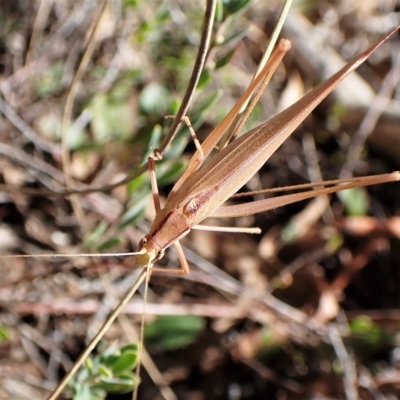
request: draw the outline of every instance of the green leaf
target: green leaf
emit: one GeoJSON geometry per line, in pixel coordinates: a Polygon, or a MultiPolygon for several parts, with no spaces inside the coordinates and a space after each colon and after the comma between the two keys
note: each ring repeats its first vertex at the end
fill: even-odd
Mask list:
{"type": "Polygon", "coordinates": [[[115,376],[123,372],[132,370],[132,369],[136,367],[138,360],[138,352],[136,351],[124,351],[116,361],[111,367],[112,370],[115,376]]]}
{"type": "Polygon", "coordinates": [[[146,145],[147,150],[144,153],[142,159],[142,163],[143,163],[147,162],[148,157],[153,153],[154,149],[158,148],[161,138],[163,131],[161,126],[157,124],[157,125],[154,126],[152,131],[150,135],[150,140],[147,146],[146,145]]]}
{"type": "MultiPolygon", "coordinates": [[[[37,125],[37,129],[40,131],[40,135],[50,141],[54,142],[58,142],[61,140],[62,122],[61,116],[55,113],[50,109],[47,113],[43,113],[42,115],[37,117],[35,124],[37,125]]],[[[70,125],[67,136],[69,145],[71,144],[70,139],[70,135],[75,136],[77,128],[73,129],[70,125]]],[[[84,142],[83,137],[85,136],[81,130],[80,132],[81,138],[77,141],[80,143],[84,142]]]]}
{"type": "Polygon", "coordinates": [[[197,120],[198,118],[201,122],[204,118],[205,117],[201,118],[202,114],[209,109],[215,105],[222,96],[223,92],[223,91],[220,90],[216,92],[205,101],[202,107],[196,110],[191,119],[193,124],[193,120],[197,120]]]}
{"type": "MultiPolygon", "coordinates": [[[[132,180],[128,183],[128,192],[131,194],[135,192],[143,185],[147,178],[147,175],[145,174],[141,174],[136,178],[132,180]]],[[[132,172],[134,172],[133,170],[132,172]]]]}
{"type": "Polygon", "coordinates": [[[61,61],[56,61],[43,71],[40,77],[34,81],[37,96],[44,97],[55,94],[57,92],[62,89],[62,81],[64,66],[61,61]]]}
{"type": "Polygon", "coordinates": [[[294,241],[298,238],[299,234],[299,233],[296,229],[296,224],[291,223],[293,222],[288,222],[284,227],[281,232],[281,239],[286,243],[290,243],[294,241]]]}
{"type": "Polygon", "coordinates": [[[74,392],[73,396],[73,400],[104,400],[106,397],[106,393],[103,389],[99,388],[91,387],[87,384],[76,383],[74,386],[73,391],[74,392]]]}
{"type": "Polygon", "coordinates": [[[120,348],[120,352],[123,353],[127,351],[139,352],[140,346],[136,343],[130,343],[120,348]]]}
{"type": "Polygon", "coordinates": [[[168,165],[161,165],[161,171],[157,172],[157,177],[158,185],[161,186],[169,184],[174,182],[182,175],[185,170],[187,165],[186,161],[179,160],[168,165]]]}
{"type": "Polygon", "coordinates": [[[225,53],[225,54],[216,61],[215,68],[216,69],[222,68],[224,66],[229,62],[233,54],[236,50],[236,48],[234,48],[225,53]]]}
{"type": "Polygon", "coordinates": [[[136,8],[138,3],[138,0],[123,0],[122,4],[123,8],[136,8]]]}
{"type": "Polygon", "coordinates": [[[93,112],[93,117],[91,120],[91,126],[95,142],[99,144],[104,144],[111,140],[126,140],[132,136],[132,128],[135,122],[130,103],[126,97],[109,94],[97,94],[92,100],[88,108],[93,112]]]}
{"type": "Polygon", "coordinates": [[[366,214],[368,209],[368,198],[366,190],[363,188],[354,188],[352,189],[346,190],[338,193],[338,196],[345,208],[347,213],[352,216],[362,216],[366,214]]]}
{"type": "Polygon", "coordinates": [[[190,136],[188,131],[186,127],[183,127],[177,134],[173,141],[171,147],[170,145],[168,149],[163,155],[163,161],[170,160],[175,160],[179,158],[185,149],[188,142],[190,136]]]}
{"type": "Polygon", "coordinates": [[[197,89],[200,89],[207,85],[210,82],[211,78],[210,70],[206,68],[202,71],[197,85],[197,89]]]}
{"type": "Polygon", "coordinates": [[[193,342],[194,336],[195,335],[188,335],[188,333],[182,333],[178,332],[169,336],[165,336],[158,344],[157,342],[157,347],[163,350],[167,351],[171,351],[182,348],[186,347],[188,345],[193,342]]]}
{"type": "Polygon", "coordinates": [[[88,357],[85,361],[85,365],[88,370],[91,371],[93,368],[93,362],[92,358],[88,357]]]}
{"type": "Polygon", "coordinates": [[[114,248],[122,243],[123,243],[123,239],[119,237],[113,237],[101,243],[97,248],[99,251],[103,251],[114,248]]]}
{"type": "Polygon", "coordinates": [[[68,383],[68,387],[74,392],[74,399],[81,400],[101,400],[105,399],[107,393],[126,393],[132,391],[139,382],[138,376],[130,370],[136,366],[138,359],[138,354],[139,344],[129,344],[118,349],[114,344],[106,348],[100,345],[98,349],[99,355],[90,358],[78,372],[75,377],[68,383]]]}
{"type": "Polygon", "coordinates": [[[108,393],[121,393],[119,394],[127,393],[133,390],[139,381],[133,373],[131,376],[123,378],[111,377],[101,377],[99,382],[95,385],[108,393]]]}
{"type": "Polygon", "coordinates": [[[0,325],[0,342],[9,339],[9,332],[7,328],[3,325],[0,325]]]}
{"type": "Polygon", "coordinates": [[[350,322],[350,326],[351,332],[355,337],[358,341],[358,346],[364,354],[371,353],[375,351],[379,351],[383,347],[387,346],[388,343],[392,343],[395,337],[396,333],[382,327],[374,323],[374,321],[369,317],[365,315],[360,315],[350,322]]]}
{"type": "Polygon", "coordinates": [[[357,334],[363,334],[367,333],[373,328],[374,324],[374,323],[371,318],[365,315],[360,315],[352,320],[350,323],[350,328],[352,333],[357,334]]]}
{"type": "Polygon", "coordinates": [[[97,225],[95,229],[94,229],[84,238],[83,245],[84,248],[91,248],[96,247],[97,244],[101,239],[107,230],[109,224],[104,221],[102,221],[97,225]]]}
{"type": "Polygon", "coordinates": [[[131,224],[143,214],[150,200],[150,193],[145,194],[140,196],[136,196],[134,204],[130,206],[127,210],[123,215],[120,220],[119,228],[122,228],[130,224],[131,224]]]}
{"type": "Polygon", "coordinates": [[[157,319],[145,328],[145,339],[146,341],[162,350],[173,350],[185,347],[190,344],[203,329],[205,325],[205,320],[200,317],[188,315],[184,316],[164,316],[157,319]]]}
{"type": "Polygon", "coordinates": [[[224,14],[223,5],[223,1],[221,0],[217,0],[216,6],[215,19],[218,22],[222,22],[224,14]]]}
{"type": "MultiPolygon", "coordinates": [[[[224,46],[232,42],[238,42],[242,39],[247,36],[248,32],[248,29],[245,29],[225,38],[223,36],[218,44],[220,46],[224,46]]],[[[221,67],[223,65],[218,65],[221,61],[217,61],[216,69],[221,67]]],[[[237,50],[236,49],[236,45],[231,51],[232,53],[237,50]]],[[[230,55],[228,60],[229,62],[230,57],[230,55]]],[[[230,53],[228,51],[227,55],[230,53]]]]}
{"type": "Polygon", "coordinates": [[[173,100],[169,103],[168,110],[168,114],[172,115],[176,115],[179,109],[180,103],[181,102],[177,99],[171,99],[173,100]]]}
{"type": "Polygon", "coordinates": [[[110,368],[109,368],[104,365],[99,365],[98,372],[101,376],[110,377],[114,376],[113,375],[113,373],[110,368]]]}
{"type": "Polygon", "coordinates": [[[166,89],[162,86],[155,83],[151,83],[145,87],[142,91],[140,95],[139,102],[142,109],[145,113],[150,114],[156,114],[165,113],[165,110],[167,110],[167,99],[168,93],[166,89]]]}
{"type": "Polygon", "coordinates": [[[117,361],[120,355],[119,353],[117,354],[113,353],[101,358],[101,362],[105,365],[111,368],[113,364],[117,361]]]}
{"type": "Polygon", "coordinates": [[[234,14],[240,11],[244,8],[249,4],[250,0],[222,0],[222,1],[224,8],[224,14],[225,16],[229,16],[234,14]]]}
{"type": "Polygon", "coordinates": [[[262,331],[262,342],[263,346],[267,347],[271,345],[273,341],[274,337],[273,334],[273,330],[271,327],[265,326],[264,327],[262,331]]]}
{"type": "Polygon", "coordinates": [[[344,240],[342,235],[341,235],[337,233],[330,236],[327,243],[326,248],[329,253],[333,253],[337,251],[342,245],[344,240]]]}

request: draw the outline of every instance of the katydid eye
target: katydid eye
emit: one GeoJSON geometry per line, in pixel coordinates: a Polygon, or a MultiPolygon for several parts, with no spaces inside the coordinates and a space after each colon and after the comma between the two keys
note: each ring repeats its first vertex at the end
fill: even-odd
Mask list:
{"type": "Polygon", "coordinates": [[[138,244],[138,248],[141,249],[148,241],[147,237],[145,237],[141,239],[138,244]]]}

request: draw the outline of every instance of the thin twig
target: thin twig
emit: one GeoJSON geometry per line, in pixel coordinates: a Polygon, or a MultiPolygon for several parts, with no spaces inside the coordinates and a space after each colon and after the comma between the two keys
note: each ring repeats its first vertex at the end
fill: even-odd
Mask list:
{"type": "MultiPolygon", "coordinates": [[[[142,364],[153,381],[158,387],[163,396],[167,400],[177,400],[176,396],[153,361],[141,342],[140,357],[138,365],[142,364]]],[[[127,307],[124,307],[124,313],[122,313],[118,316],[118,320],[129,341],[132,343],[139,343],[140,340],[137,331],[125,314],[127,313],[127,307]]],[[[109,274],[99,275],[105,289],[107,300],[115,300],[115,290],[112,286],[109,274]]],[[[144,330],[144,315],[145,317],[144,307],[147,307],[147,302],[142,302],[139,307],[140,307],[135,313],[136,315],[140,314],[142,315],[141,330],[144,330]]],[[[146,283],[145,290],[146,292],[149,286],[146,283]]],[[[144,337],[143,332],[141,332],[140,337],[144,337]]],[[[148,298],[145,294],[143,298],[148,298]]],[[[137,371],[138,377],[140,371],[137,371]]]]}
{"type": "Polygon", "coordinates": [[[301,311],[292,307],[269,294],[265,296],[261,296],[247,289],[238,281],[220,269],[210,262],[204,259],[186,247],[184,247],[186,258],[193,264],[197,265],[204,273],[197,274],[193,271],[188,275],[180,278],[188,280],[196,280],[196,276],[203,283],[222,291],[241,296],[245,296],[255,301],[265,305],[281,318],[299,327],[303,327],[303,331],[307,330],[311,333],[317,334],[325,337],[326,331],[326,327],[315,320],[309,317],[301,311]]]}
{"type": "Polygon", "coordinates": [[[60,146],[46,141],[41,138],[39,134],[32,129],[17,113],[10,105],[6,103],[4,99],[0,95],[0,111],[17,129],[39,149],[51,153],[60,153],[60,146]]]}
{"type": "Polygon", "coordinates": [[[347,400],[358,400],[358,392],[356,386],[357,378],[357,374],[354,361],[352,357],[348,353],[345,347],[339,330],[337,324],[329,324],[327,330],[328,336],[336,354],[336,355],[341,363],[344,370],[343,382],[347,400]]]}
{"type": "MultiPolygon", "coordinates": [[[[7,157],[15,162],[25,166],[31,174],[33,170],[38,172],[37,173],[46,175],[50,177],[54,180],[63,188],[64,182],[64,178],[62,173],[56,168],[42,160],[23,151],[19,149],[14,146],[9,145],[5,143],[0,143],[0,153],[2,156],[7,157]]],[[[16,190],[16,192],[23,193],[23,191],[16,190]]],[[[6,184],[5,187],[9,187],[6,184]]],[[[28,188],[22,188],[25,189],[30,189],[28,188]]]]}
{"type": "MultiPolygon", "coordinates": [[[[323,181],[322,175],[317,154],[314,137],[311,133],[307,132],[303,137],[303,141],[302,141],[308,174],[311,182],[323,181]]],[[[318,196],[314,201],[322,204],[321,213],[326,223],[331,223],[334,219],[333,213],[329,202],[329,198],[328,194],[323,196],[318,196]]],[[[315,187],[315,189],[321,189],[321,187],[315,187]]]]}
{"type": "Polygon", "coordinates": [[[87,347],[82,353],[74,365],[68,373],[64,377],[52,394],[49,396],[47,400],[56,400],[58,396],[66,386],[71,378],[72,378],[99,342],[120,313],[123,308],[129,301],[134,294],[145,279],[147,275],[147,271],[145,268],[141,273],[133,286],[129,290],[114,310],[101,328],[92,340],[87,347]]]}
{"type": "Polygon", "coordinates": [[[216,0],[207,0],[207,4],[203,22],[203,28],[199,47],[196,58],[191,77],[180,107],[172,124],[166,136],[160,145],[158,150],[162,153],[166,148],[180,127],[182,119],[186,114],[189,108],[195,92],[196,87],[200,78],[201,73],[203,69],[209,47],[215,15],[216,4],[216,0]]]}
{"type": "MultiPolygon", "coordinates": [[[[67,96],[62,120],[61,135],[61,142],[62,164],[63,172],[67,188],[69,187],[73,187],[73,180],[70,175],[71,163],[67,137],[71,120],[74,103],[78,88],[78,84],[82,79],[96,46],[96,36],[99,26],[101,20],[105,14],[108,3],[108,0],[105,0],[101,6],[100,10],[91,32],[89,41],[84,54],[75,75],[67,96]]],[[[70,200],[75,214],[83,231],[86,232],[87,230],[83,211],[76,197],[72,196],[70,200]]]]}
{"type": "Polygon", "coordinates": [[[52,4],[52,0],[41,0],[39,3],[39,7],[36,16],[32,31],[28,48],[26,55],[26,59],[25,64],[30,64],[32,58],[32,54],[35,49],[36,45],[41,42],[40,35],[45,29],[46,22],[50,12],[52,4]]]}
{"type": "MultiPolygon", "coordinates": [[[[200,77],[208,51],[212,30],[214,20],[216,0],[208,0],[207,5],[200,44],[193,70],[191,78],[180,108],[174,121],[172,124],[168,133],[159,147],[160,152],[164,151],[180,126],[182,117],[186,114],[194,94],[194,90],[200,77]]],[[[44,196],[69,196],[75,194],[86,194],[101,191],[106,192],[128,183],[148,170],[148,164],[146,163],[137,170],[119,181],[109,185],[97,187],[93,187],[84,189],[69,189],[60,191],[44,190],[38,190],[9,185],[0,185],[0,190],[23,193],[31,195],[44,196]]]]}

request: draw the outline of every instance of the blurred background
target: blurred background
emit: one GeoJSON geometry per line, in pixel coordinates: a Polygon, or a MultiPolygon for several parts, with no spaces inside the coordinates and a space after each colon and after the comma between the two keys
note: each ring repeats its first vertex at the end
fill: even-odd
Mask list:
{"type": "MultiPolygon", "coordinates": [[[[397,399],[400,395],[400,183],[390,183],[299,203],[259,215],[227,221],[211,220],[206,224],[247,227],[260,226],[262,235],[251,235],[194,231],[182,241],[192,271],[186,278],[166,274],[152,276],[146,306],[145,346],[139,398],[146,399],[397,399]]],[[[159,144],[172,121],[164,116],[176,113],[187,85],[198,47],[205,5],[183,1],[124,0],[96,1],[17,0],[0,2],[0,254],[76,253],[133,251],[150,226],[154,213],[147,173],[129,180],[159,144]],[[100,189],[84,195],[54,196],[48,192],[64,192],[67,188],[100,189]],[[124,180],[129,183],[110,189],[108,185],[124,180]]],[[[56,385],[136,277],[137,271],[125,257],[0,260],[0,399],[44,399],[56,385]]],[[[344,177],[372,175],[400,170],[400,76],[399,37],[396,33],[332,93],[284,144],[242,190],[255,190],[344,177]]],[[[394,1],[297,0],[287,18],[282,36],[291,40],[293,45],[246,125],[247,131],[288,106],[400,22],[400,3],[394,1]]],[[[282,5],[280,1],[223,0],[218,3],[212,43],[189,116],[201,141],[221,121],[249,84],[276,23],[282,5]]],[[[136,362],[137,349],[127,343],[137,343],[143,309],[142,292],[135,296],[65,393],[65,399],[129,399],[137,377],[129,372],[136,362]]],[[[164,199],[183,171],[195,148],[186,129],[182,128],[157,165],[158,182],[164,199]]],[[[158,266],[177,267],[177,255],[171,250],[158,266]]]]}

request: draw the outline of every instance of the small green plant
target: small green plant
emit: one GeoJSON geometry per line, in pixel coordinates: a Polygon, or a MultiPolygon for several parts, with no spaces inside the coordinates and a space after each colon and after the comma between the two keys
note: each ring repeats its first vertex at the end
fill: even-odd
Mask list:
{"type": "Polygon", "coordinates": [[[136,366],[138,362],[139,352],[139,346],[136,344],[129,344],[118,349],[113,346],[108,348],[100,354],[87,359],[85,365],[80,369],[75,378],[70,381],[68,385],[73,393],[73,400],[101,400],[106,398],[107,394],[121,394],[130,392],[139,384],[139,377],[132,371],[136,366]]]}
{"type": "Polygon", "coordinates": [[[205,327],[205,321],[203,318],[196,316],[188,315],[172,316],[163,316],[158,318],[151,324],[145,327],[145,339],[146,345],[148,345],[159,350],[167,351],[171,351],[186,347],[187,346],[192,343],[205,327]]]}

